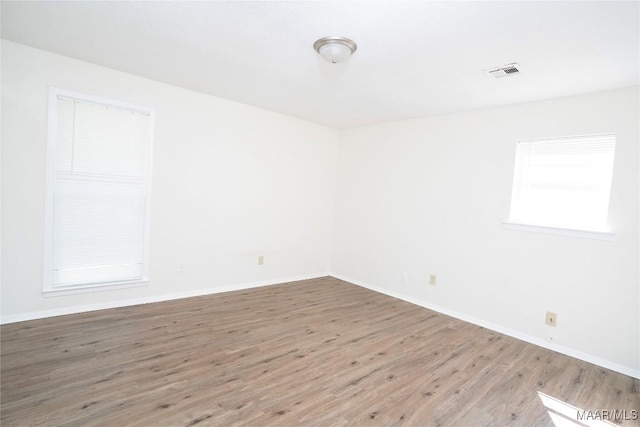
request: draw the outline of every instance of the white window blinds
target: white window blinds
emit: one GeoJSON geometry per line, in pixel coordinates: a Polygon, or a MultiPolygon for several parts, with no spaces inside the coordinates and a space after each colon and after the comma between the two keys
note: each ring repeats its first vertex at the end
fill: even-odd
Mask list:
{"type": "Polygon", "coordinates": [[[53,181],[51,247],[50,271],[45,271],[45,290],[52,290],[141,281],[146,280],[147,260],[151,118],[150,111],[126,108],[120,105],[80,99],[55,93],[55,99],[49,105],[55,109],[55,159],[53,181]]]}
{"type": "Polygon", "coordinates": [[[607,134],[522,141],[518,143],[516,157],[510,216],[510,221],[515,223],[601,232],[606,230],[609,200],[616,142],[615,134],[607,134]]]}

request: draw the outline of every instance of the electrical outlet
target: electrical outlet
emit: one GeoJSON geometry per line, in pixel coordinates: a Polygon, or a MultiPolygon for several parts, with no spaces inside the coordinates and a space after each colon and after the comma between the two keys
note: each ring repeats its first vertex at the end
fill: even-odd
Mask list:
{"type": "Polygon", "coordinates": [[[182,273],[180,274],[184,273],[184,265],[179,265],[179,273],[182,273]]]}
{"type": "Polygon", "coordinates": [[[545,322],[547,325],[555,327],[557,323],[557,314],[552,312],[547,312],[546,315],[545,322]]]}
{"type": "Polygon", "coordinates": [[[433,275],[433,274],[429,276],[429,285],[435,286],[437,281],[437,279],[436,275],[433,275]]]}
{"type": "Polygon", "coordinates": [[[258,265],[264,265],[264,256],[260,255],[262,256],[258,256],[258,265]]]}

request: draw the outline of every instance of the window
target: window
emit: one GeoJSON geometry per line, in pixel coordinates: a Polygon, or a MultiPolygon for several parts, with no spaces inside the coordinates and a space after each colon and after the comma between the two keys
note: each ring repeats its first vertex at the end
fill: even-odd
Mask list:
{"type": "Polygon", "coordinates": [[[519,141],[517,147],[510,213],[510,223],[600,233],[606,233],[608,209],[616,140],[615,134],[581,136],[519,141]]]}
{"type": "Polygon", "coordinates": [[[151,139],[153,123],[153,113],[151,109],[51,88],[49,98],[49,129],[47,163],[47,186],[44,264],[44,292],[62,293],[138,285],[148,280],[148,261],[151,139]]]}

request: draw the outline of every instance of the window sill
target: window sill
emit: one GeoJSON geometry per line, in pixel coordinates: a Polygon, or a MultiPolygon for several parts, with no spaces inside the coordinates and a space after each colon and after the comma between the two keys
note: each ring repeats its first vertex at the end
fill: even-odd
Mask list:
{"type": "Polygon", "coordinates": [[[149,280],[146,279],[136,281],[126,282],[103,283],[91,285],[74,286],[66,288],[52,289],[44,289],[42,292],[45,297],[52,297],[69,295],[87,293],[106,291],[113,290],[135,288],[148,286],[149,280]]]}
{"type": "Polygon", "coordinates": [[[534,225],[507,222],[503,222],[502,225],[503,229],[550,234],[572,237],[582,238],[605,241],[614,241],[615,237],[615,233],[571,229],[550,227],[534,225]]]}

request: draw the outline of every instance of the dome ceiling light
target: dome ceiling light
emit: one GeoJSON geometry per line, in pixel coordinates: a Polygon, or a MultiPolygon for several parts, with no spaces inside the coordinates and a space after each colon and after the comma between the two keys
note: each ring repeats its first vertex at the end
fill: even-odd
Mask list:
{"type": "Polygon", "coordinates": [[[344,37],[331,36],[329,37],[324,37],[316,41],[313,46],[314,48],[322,58],[334,64],[347,61],[352,54],[356,51],[357,47],[356,42],[344,37]]]}

